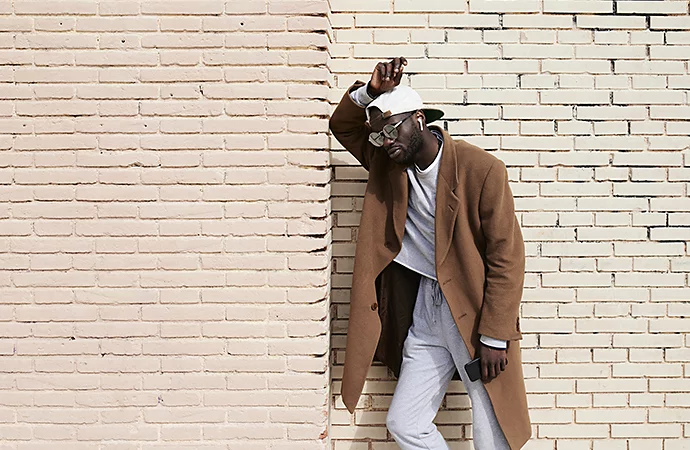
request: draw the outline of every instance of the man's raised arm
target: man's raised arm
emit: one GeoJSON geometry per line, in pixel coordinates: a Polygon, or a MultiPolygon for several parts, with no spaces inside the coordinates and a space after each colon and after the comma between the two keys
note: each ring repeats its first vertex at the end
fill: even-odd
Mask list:
{"type": "Polygon", "coordinates": [[[374,98],[398,85],[402,77],[404,67],[407,63],[406,58],[400,57],[387,62],[379,62],[374,68],[370,81],[366,84],[359,81],[354,83],[344,95],[334,112],[329,122],[330,128],[337,140],[368,170],[371,156],[375,149],[368,139],[371,129],[367,122],[365,108],[374,98]]]}

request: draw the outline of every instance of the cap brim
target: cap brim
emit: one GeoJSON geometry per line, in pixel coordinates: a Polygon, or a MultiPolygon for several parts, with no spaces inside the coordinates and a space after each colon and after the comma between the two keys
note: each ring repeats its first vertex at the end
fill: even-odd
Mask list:
{"type": "Polygon", "coordinates": [[[444,113],[443,111],[437,109],[429,108],[425,108],[421,110],[425,113],[426,123],[430,123],[435,121],[438,120],[443,117],[444,113]]]}

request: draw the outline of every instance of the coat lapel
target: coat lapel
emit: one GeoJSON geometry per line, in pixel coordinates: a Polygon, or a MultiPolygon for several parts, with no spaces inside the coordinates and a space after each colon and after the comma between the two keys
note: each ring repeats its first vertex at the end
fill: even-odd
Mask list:
{"type": "MultiPolygon", "coordinates": [[[[444,145],[439,170],[436,198],[436,221],[435,225],[436,243],[436,264],[438,268],[447,256],[452,240],[456,219],[460,205],[460,201],[454,191],[458,184],[457,167],[457,145],[449,134],[440,128],[434,127],[443,133],[444,145]]],[[[391,194],[393,205],[393,223],[398,249],[402,244],[402,239],[407,215],[408,197],[408,183],[407,174],[404,168],[393,163],[389,175],[391,194]]]]}
{"type": "Polygon", "coordinates": [[[437,268],[441,266],[447,256],[451,243],[457,216],[460,205],[460,201],[454,191],[457,186],[457,145],[448,133],[439,129],[442,132],[444,141],[438,177],[436,199],[436,221],[435,225],[436,245],[436,264],[437,268]]]}

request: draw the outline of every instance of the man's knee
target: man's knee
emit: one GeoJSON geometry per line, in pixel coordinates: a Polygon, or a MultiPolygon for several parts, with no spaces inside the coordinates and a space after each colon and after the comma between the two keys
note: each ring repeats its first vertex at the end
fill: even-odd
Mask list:
{"type": "Polygon", "coordinates": [[[397,440],[403,436],[410,435],[414,431],[409,420],[405,412],[392,409],[389,409],[386,419],[386,426],[393,437],[397,440]]]}
{"type": "Polygon", "coordinates": [[[423,441],[434,433],[435,427],[432,423],[420,422],[420,417],[416,414],[410,414],[410,410],[399,410],[389,409],[386,419],[386,425],[389,431],[395,440],[399,442],[423,441]]]}

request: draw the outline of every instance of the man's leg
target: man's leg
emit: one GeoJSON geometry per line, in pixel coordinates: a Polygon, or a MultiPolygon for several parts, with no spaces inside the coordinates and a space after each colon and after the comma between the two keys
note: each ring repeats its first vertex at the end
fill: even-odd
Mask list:
{"type": "Polygon", "coordinates": [[[448,450],[448,446],[433,422],[455,370],[455,366],[451,355],[441,342],[442,335],[438,325],[441,318],[441,306],[434,301],[433,292],[430,287],[434,281],[422,276],[413,316],[413,323],[408,332],[403,349],[403,360],[399,379],[387,417],[387,427],[402,450],[448,450]]]}
{"type": "Polygon", "coordinates": [[[490,399],[481,379],[474,382],[470,381],[463,366],[472,360],[467,348],[453,320],[452,314],[444,298],[442,313],[444,329],[449,331],[446,335],[446,342],[451,353],[456,366],[470,398],[472,413],[472,424],[473,442],[475,450],[511,450],[498,422],[490,399]]]}

